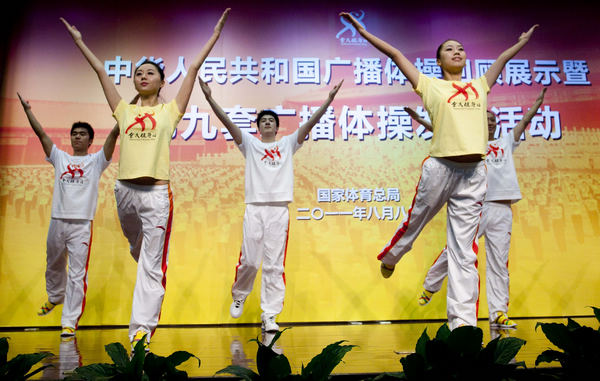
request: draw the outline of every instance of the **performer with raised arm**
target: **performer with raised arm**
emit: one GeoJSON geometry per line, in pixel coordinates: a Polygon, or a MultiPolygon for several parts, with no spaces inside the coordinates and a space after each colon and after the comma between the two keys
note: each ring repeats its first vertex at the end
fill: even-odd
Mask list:
{"type": "Polygon", "coordinates": [[[368,42],[393,60],[421,98],[432,120],[433,132],[430,155],[423,163],[421,176],[413,203],[408,215],[390,241],[377,257],[381,262],[381,273],[386,278],[391,276],[397,263],[410,249],[422,229],[447,202],[448,289],[447,308],[448,321],[451,329],[464,325],[476,326],[477,320],[478,276],[476,265],[477,250],[476,235],[486,188],[486,171],[484,162],[487,146],[486,118],[487,94],[496,81],[504,66],[529,40],[537,24],[519,37],[518,42],[502,53],[483,76],[467,83],[462,82],[462,72],[466,62],[465,50],[460,42],[451,39],[444,42],[437,49],[437,64],[441,67],[443,79],[431,78],[424,75],[397,49],[370,33],[348,13],[341,13],[368,42]]]}
{"type": "Polygon", "coordinates": [[[145,350],[158,323],[165,291],[169,244],[173,214],[173,203],[169,180],[169,168],[170,162],[169,147],[172,135],[187,106],[198,71],[219,37],[229,12],[229,8],[224,11],[215,28],[212,35],[190,65],[175,99],[165,104],[159,103],[159,93],[164,84],[164,71],[153,61],[145,61],[135,69],[133,82],[139,97],[140,105],[130,105],[123,101],[116,88],[105,71],[102,63],[83,42],[81,32],[61,18],[76,44],[97,74],[106,98],[120,129],[121,135],[119,169],[115,190],[119,218],[123,232],[129,243],[131,255],[138,263],[137,277],[133,296],[132,311],[129,329],[129,337],[133,347],[146,334],[145,350]]]}
{"type": "Polygon", "coordinates": [[[73,154],[71,155],[57,148],[40,124],[33,113],[30,104],[17,94],[32,128],[39,139],[47,159],[55,167],[55,175],[51,216],[47,239],[46,289],[48,298],[38,311],[38,316],[43,316],[51,312],[56,305],[64,303],[61,320],[61,336],[66,337],[74,336],[86,304],[87,274],[92,241],[93,220],[97,205],[99,180],[103,172],[110,164],[119,132],[118,125],[114,127],[107,137],[102,150],[92,154],[87,153],[94,139],[94,130],[87,122],[76,122],[72,125],[70,135],[73,154]]]}
{"type": "MultiPolygon", "coordinates": [[[[535,102],[511,132],[495,139],[496,127],[496,116],[488,110],[488,147],[486,159],[488,187],[483,206],[481,220],[477,237],[485,236],[486,258],[486,286],[490,323],[493,328],[516,328],[516,323],[508,318],[509,292],[509,282],[508,259],[512,228],[512,210],[511,205],[522,199],[513,159],[513,152],[520,144],[520,138],[525,129],[535,115],[542,103],[547,88],[543,88],[535,102]]],[[[423,292],[419,298],[419,305],[423,306],[428,304],[433,294],[441,289],[443,281],[448,272],[447,250],[445,247],[429,270],[425,279],[423,292]]],[[[417,116],[411,109],[408,113],[418,122],[430,129],[430,124],[417,116]]]]}
{"type": "Polygon", "coordinates": [[[278,331],[279,327],[276,322],[277,315],[282,311],[285,291],[285,281],[284,268],[288,237],[289,221],[288,204],[293,201],[293,155],[301,146],[311,130],[324,114],[336,95],[343,82],[338,83],[330,92],[326,100],[301,127],[291,134],[276,140],[279,124],[278,114],[271,110],[259,111],[256,121],[261,136],[260,140],[236,126],[213,98],[209,86],[199,78],[200,85],[208,102],[218,118],[225,126],[245,158],[245,200],[246,206],[243,224],[243,239],[232,291],[233,301],[230,308],[230,313],[233,318],[241,317],[245,300],[251,291],[258,270],[262,260],[261,305],[262,313],[261,317],[263,330],[269,332],[278,331]]]}

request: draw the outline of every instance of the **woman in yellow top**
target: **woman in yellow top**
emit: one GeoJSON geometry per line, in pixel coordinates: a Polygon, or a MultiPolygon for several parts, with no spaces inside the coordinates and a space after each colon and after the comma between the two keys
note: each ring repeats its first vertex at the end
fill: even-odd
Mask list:
{"type": "Polygon", "coordinates": [[[487,94],[497,79],[506,63],[528,42],[537,24],[519,37],[518,42],[503,52],[483,76],[468,83],[462,82],[462,72],[466,62],[465,50],[460,42],[451,39],[444,42],[439,46],[436,54],[437,64],[441,67],[443,79],[431,78],[424,75],[397,49],[370,33],[348,13],[341,13],[368,42],[392,59],[422,99],[433,125],[433,135],[429,157],[423,162],[421,175],[413,203],[408,215],[390,241],[378,256],[381,272],[384,278],[391,277],[396,264],[409,250],[423,228],[447,202],[448,276],[447,313],[451,329],[464,325],[476,326],[477,322],[478,276],[476,267],[478,247],[476,238],[486,187],[486,169],[484,163],[487,144],[487,94]]]}
{"type": "Polygon", "coordinates": [[[121,98],[114,84],[108,76],[102,63],[83,42],[81,32],[61,18],[77,45],[98,76],[106,98],[120,129],[121,142],[118,179],[115,188],[115,195],[122,229],[130,245],[130,252],[138,263],[137,278],[134,291],[129,336],[133,346],[146,334],[146,347],[158,323],[165,290],[169,242],[173,212],[173,204],[169,181],[169,147],[172,135],[187,106],[197,73],[220,35],[229,11],[227,8],[216,25],[212,35],[189,67],[188,71],[174,100],[165,104],[159,102],[159,92],[165,83],[163,70],[154,62],[146,61],[135,69],[133,82],[138,94],[139,104],[128,104],[121,98]]]}

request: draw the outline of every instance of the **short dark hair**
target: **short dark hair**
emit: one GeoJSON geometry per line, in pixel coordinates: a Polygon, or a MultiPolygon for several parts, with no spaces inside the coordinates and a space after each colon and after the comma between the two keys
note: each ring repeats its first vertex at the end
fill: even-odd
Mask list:
{"type": "Polygon", "coordinates": [[[276,122],[276,126],[279,127],[279,118],[277,114],[274,111],[266,109],[259,112],[259,113],[257,116],[256,121],[257,125],[259,124],[260,120],[263,116],[268,115],[273,116],[276,122]]]}
{"type": "Polygon", "coordinates": [[[77,128],[83,128],[87,131],[90,138],[90,141],[94,139],[94,131],[90,124],[86,122],[83,122],[79,121],[72,124],[71,131],[70,133],[72,134],[74,129],[77,128]]]}

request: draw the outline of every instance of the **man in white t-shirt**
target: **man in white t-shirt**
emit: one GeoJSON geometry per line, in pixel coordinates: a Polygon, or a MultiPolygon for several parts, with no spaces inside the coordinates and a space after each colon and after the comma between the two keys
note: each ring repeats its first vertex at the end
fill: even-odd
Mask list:
{"type": "Polygon", "coordinates": [[[309,120],[293,133],[276,141],[279,124],[279,117],[274,111],[266,110],[260,111],[256,119],[261,138],[260,140],[236,126],[212,97],[210,87],[199,78],[200,84],[207,100],[215,114],[228,130],[245,158],[245,199],[246,207],[243,225],[243,241],[232,290],[233,303],[230,308],[231,317],[238,318],[242,314],[244,302],[252,289],[255,277],[262,261],[261,317],[263,330],[269,332],[278,331],[279,327],[275,321],[276,317],[282,310],[285,290],[285,280],[284,267],[288,236],[289,220],[288,204],[293,201],[293,154],[299,149],[312,128],[321,118],[335,97],[343,81],[331,90],[327,99],[313,114],[309,120]]]}
{"type": "MultiPolygon", "coordinates": [[[[522,198],[520,191],[513,159],[513,150],[519,146],[523,132],[543,102],[546,88],[544,88],[532,106],[517,125],[513,128],[512,132],[495,139],[497,126],[495,115],[488,110],[488,149],[486,158],[487,172],[487,191],[484,202],[478,233],[478,238],[485,235],[486,257],[486,286],[488,302],[490,325],[495,328],[516,328],[516,323],[507,316],[509,297],[509,284],[508,257],[512,227],[512,213],[511,204],[515,203],[522,198]]],[[[424,284],[424,290],[419,298],[419,304],[423,306],[428,304],[433,294],[441,289],[443,281],[447,274],[447,255],[445,247],[428,271],[424,284]]],[[[427,123],[416,116],[415,112],[408,112],[420,123],[428,129],[427,123]]]]}
{"type": "Polygon", "coordinates": [[[47,240],[46,288],[49,299],[39,308],[38,315],[42,316],[48,314],[56,305],[64,303],[61,320],[62,329],[61,337],[73,337],[86,304],[85,296],[87,289],[87,273],[92,240],[92,225],[97,203],[99,178],[103,172],[109,166],[119,132],[117,125],[111,130],[101,151],[91,154],[87,154],[94,137],[94,131],[88,123],[78,121],[72,125],[70,136],[73,156],[57,148],[35,117],[28,102],[18,95],[32,128],[41,142],[46,158],[55,168],[55,176],[51,218],[47,240]]]}

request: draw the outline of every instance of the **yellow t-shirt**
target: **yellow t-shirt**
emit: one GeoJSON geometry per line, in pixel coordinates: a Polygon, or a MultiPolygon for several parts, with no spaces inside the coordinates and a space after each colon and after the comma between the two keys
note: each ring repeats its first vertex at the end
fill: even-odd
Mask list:
{"type": "Polygon", "coordinates": [[[161,180],[169,180],[170,153],[169,148],[173,132],[182,116],[175,101],[150,107],[127,104],[124,100],[121,100],[113,114],[119,125],[120,131],[120,154],[118,179],[132,179],[142,177],[150,177],[161,180]]]}
{"type": "Polygon", "coordinates": [[[487,95],[489,88],[485,75],[468,83],[457,81],[448,81],[430,77],[420,74],[418,85],[415,91],[422,98],[424,105],[430,116],[433,128],[433,136],[430,151],[431,157],[444,157],[474,154],[481,154],[482,158],[485,158],[488,137],[487,120],[487,95]]]}

